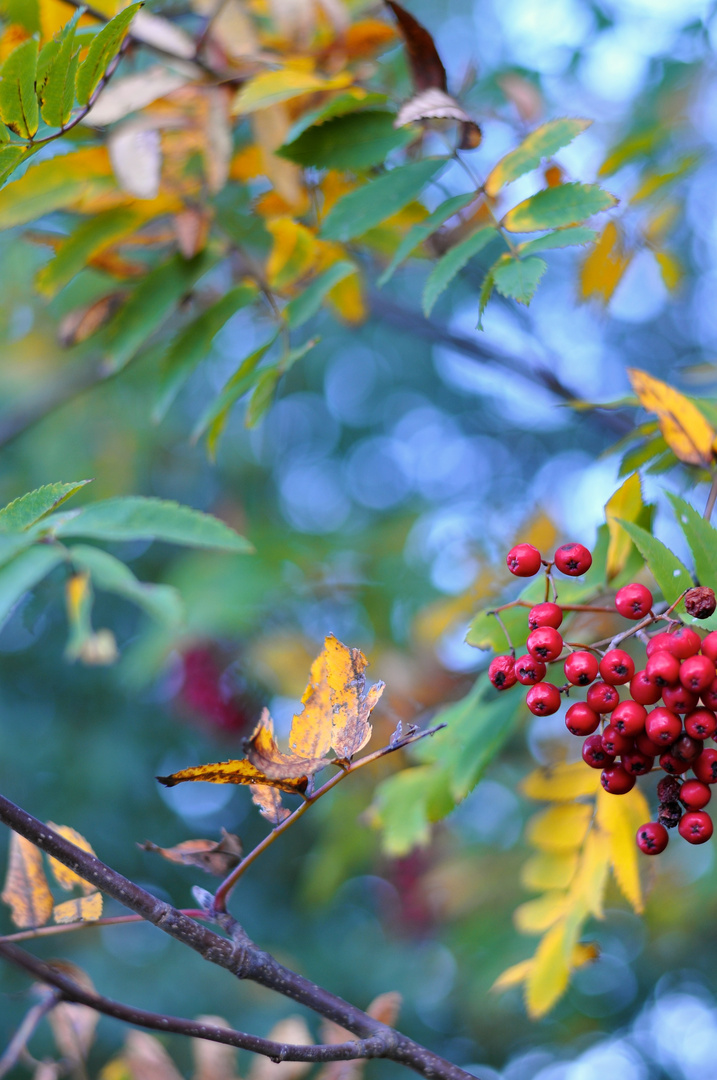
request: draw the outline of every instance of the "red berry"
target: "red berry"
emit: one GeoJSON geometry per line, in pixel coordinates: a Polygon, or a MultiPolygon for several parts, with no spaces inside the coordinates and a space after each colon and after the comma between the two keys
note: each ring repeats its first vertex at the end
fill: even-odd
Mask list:
{"type": "Polygon", "coordinates": [[[621,764],[617,764],[604,769],[601,774],[601,782],[604,789],[609,793],[618,795],[627,793],[635,786],[636,780],[635,775],[631,774],[621,764]]]}
{"type": "Polygon", "coordinates": [[[534,606],[530,611],[528,617],[528,626],[531,631],[535,630],[540,627],[548,626],[558,630],[563,620],[563,612],[561,607],[555,603],[545,602],[534,606]]]}
{"type": "Polygon", "coordinates": [[[713,824],[709,815],[703,810],[685,812],[678,826],[678,830],[681,836],[691,844],[703,844],[711,838],[713,831],[713,824]]]}
{"type": "Polygon", "coordinates": [[[624,617],[631,620],[639,620],[648,614],[652,608],[653,600],[652,594],[643,584],[634,583],[622,587],[617,593],[615,599],[615,606],[618,612],[624,617]]]}
{"type": "Polygon", "coordinates": [[[679,673],[680,682],[688,689],[698,694],[709,687],[715,678],[715,663],[707,657],[702,655],[692,655],[683,661],[679,673]]]}
{"type": "Polygon", "coordinates": [[[701,650],[702,654],[708,657],[717,664],[717,631],[712,631],[701,641],[701,650]]]}
{"type": "Polygon", "coordinates": [[[587,697],[587,704],[595,711],[599,713],[605,713],[610,712],[616,707],[619,702],[619,695],[616,689],[608,684],[603,682],[597,682],[588,688],[587,697]]]}
{"type": "Polygon", "coordinates": [[[679,717],[665,708],[659,707],[648,713],[645,725],[645,730],[649,739],[658,746],[669,746],[680,736],[682,725],[679,717]]]}
{"type": "Polygon", "coordinates": [[[644,669],[635,673],[630,682],[629,688],[631,697],[637,702],[643,705],[648,705],[655,704],[661,697],[661,689],[648,675],[644,669]]]}
{"type": "Polygon", "coordinates": [[[585,739],[582,750],[582,755],[583,759],[590,767],[598,769],[608,768],[614,764],[614,758],[607,754],[602,744],[600,734],[594,734],[585,739]]]}
{"type": "Polygon", "coordinates": [[[621,757],[621,762],[626,771],[632,775],[643,775],[650,772],[654,764],[654,758],[652,754],[648,755],[635,750],[621,757]]]}
{"type": "Polygon", "coordinates": [[[685,807],[689,810],[699,810],[703,808],[707,805],[711,798],[711,790],[709,786],[697,780],[687,780],[682,785],[679,797],[685,807]]]}
{"type": "Polygon", "coordinates": [[[702,691],[700,696],[703,703],[708,709],[717,712],[717,677],[706,689],[702,691]]]}
{"type": "Polygon", "coordinates": [[[685,732],[694,739],[704,740],[713,735],[717,730],[717,717],[714,712],[705,708],[698,708],[686,715],[685,722],[685,732]]]}
{"type": "Polygon", "coordinates": [[[599,664],[599,672],[604,681],[613,685],[621,685],[629,682],[634,674],[635,669],[634,662],[627,652],[619,649],[612,649],[607,652],[599,664]]]}
{"type": "Polygon", "coordinates": [[[633,737],[637,735],[643,730],[647,716],[647,711],[642,705],[635,701],[628,699],[619,703],[612,714],[610,722],[622,735],[633,737]]]}
{"type": "Polygon", "coordinates": [[[590,551],[580,543],[568,543],[563,545],[556,551],[554,559],[555,566],[563,573],[570,576],[578,576],[587,572],[592,564],[592,557],[590,551]]]}
{"type": "Polygon", "coordinates": [[[654,681],[658,686],[662,687],[676,683],[680,675],[680,661],[670,653],[664,650],[656,652],[648,659],[645,670],[648,677],[654,681]]]}
{"type": "Polygon", "coordinates": [[[692,769],[697,779],[706,784],[712,784],[717,783],[717,750],[710,748],[706,748],[702,752],[694,761],[692,765],[692,769]]]}
{"type": "Polygon", "coordinates": [[[676,740],[670,748],[670,753],[675,757],[682,761],[691,762],[702,752],[703,746],[702,742],[693,738],[686,734],[683,734],[676,740]]]}
{"type": "Polygon", "coordinates": [[[523,543],[515,546],[511,549],[506,558],[507,565],[511,573],[519,577],[531,577],[539,572],[542,562],[541,553],[531,544],[523,543]]]}
{"type": "Polygon", "coordinates": [[[647,855],[655,855],[664,851],[668,843],[669,837],[667,830],[661,825],[655,822],[650,822],[643,825],[638,829],[636,838],[637,844],[641,851],[647,855]]]}
{"type": "Polygon", "coordinates": [[[598,727],[600,720],[599,715],[585,703],[581,702],[576,702],[568,708],[565,719],[567,729],[573,734],[579,736],[586,736],[592,734],[598,727]]]}
{"type": "Polygon", "coordinates": [[[671,775],[679,775],[687,771],[690,767],[689,763],[677,757],[668,751],[662,754],[659,759],[659,765],[665,772],[671,775]]]}
{"type": "Polygon", "coordinates": [[[674,656],[681,660],[684,660],[698,653],[702,644],[702,640],[695,630],[685,625],[679,627],[669,635],[672,640],[672,645],[670,650],[674,656]]]}
{"type": "Polygon", "coordinates": [[[524,685],[533,685],[542,681],[546,674],[546,666],[540,661],[535,659],[528,654],[518,658],[515,662],[515,670],[517,681],[524,685]]]}
{"type": "Polygon", "coordinates": [[[610,756],[614,757],[629,753],[634,748],[634,740],[630,737],[622,734],[610,723],[604,729],[601,737],[603,747],[610,756]]]}
{"type": "Polygon", "coordinates": [[[528,651],[534,658],[543,662],[549,662],[555,660],[560,655],[563,645],[563,640],[558,631],[551,627],[545,626],[533,631],[528,637],[526,645],[528,651]]]}
{"type": "Polygon", "coordinates": [[[560,692],[553,684],[545,683],[540,683],[531,687],[526,696],[526,702],[529,709],[534,715],[550,715],[556,713],[561,703],[560,692]]]}
{"type": "Polygon", "coordinates": [[[566,679],[573,685],[585,686],[594,681],[598,673],[598,660],[593,654],[586,651],[577,651],[572,653],[566,658],[564,668],[566,679]]]}
{"type": "Polygon", "coordinates": [[[648,736],[644,730],[635,737],[635,749],[643,755],[651,758],[655,756],[659,748],[648,736]]]}
{"type": "Polygon", "coordinates": [[[684,688],[680,682],[673,685],[664,687],[662,694],[663,701],[666,707],[672,711],[678,713],[685,713],[693,711],[698,705],[698,696],[691,691],[684,688]]]}
{"type": "Polygon", "coordinates": [[[488,669],[489,679],[494,687],[498,690],[504,690],[514,685],[517,681],[514,658],[508,655],[498,655],[491,662],[488,669]]]}
{"type": "Polygon", "coordinates": [[[660,632],[650,639],[646,647],[646,652],[649,659],[655,652],[662,651],[671,652],[673,644],[673,639],[671,635],[666,632],[660,632]]]}

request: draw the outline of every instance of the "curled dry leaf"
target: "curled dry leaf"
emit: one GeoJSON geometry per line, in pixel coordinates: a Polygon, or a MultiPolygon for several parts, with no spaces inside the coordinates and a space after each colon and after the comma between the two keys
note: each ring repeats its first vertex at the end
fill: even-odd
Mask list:
{"type": "Polygon", "coordinates": [[[288,779],[310,776],[330,764],[330,759],[323,757],[312,757],[306,758],[292,753],[284,754],[280,750],[274,736],[273,723],[267,709],[264,709],[258,725],[246,743],[246,751],[249,761],[268,778],[279,779],[288,779]]]}
{"type": "Polygon", "coordinates": [[[241,759],[190,767],[169,776],[155,778],[161,783],[168,787],[187,781],[205,781],[213,783],[233,783],[251,785],[268,785],[293,794],[302,794],[308,786],[308,775],[292,778],[280,778],[268,777],[258,769],[247,759],[241,759]]]}
{"type": "MultiPolygon", "coordinates": [[[[234,1047],[201,1039],[192,1038],[192,1054],[194,1061],[194,1069],[192,1080],[239,1080],[237,1069],[237,1051],[234,1047]]],[[[200,1023],[228,1029],[232,1027],[224,1018],[214,1015],[200,1015],[196,1019],[200,1023]]]]}
{"type": "Polygon", "coordinates": [[[446,72],[432,37],[428,30],[394,0],[385,0],[396,18],[405,43],[411,74],[415,89],[419,92],[434,88],[447,91],[446,72]]]}
{"type": "Polygon", "coordinates": [[[182,865],[195,866],[219,877],[225,877],[240,861],[243,849],[240,838],[222,828],[222,838],[219,842],[200,839],[186,841],[168,849],[147,841],[138,845],[143,850],[156,852],[169,861],[182,865]]]}
{"type": "MultiPolygon", "coordinates": [[[[312,1068],[310,1062],[274,1062],[267,1057],[261,1057],[257,1056],[254,1060],[249,1075],[249,1080],[297,1080],[312,1068]]],[[[268,1038],[277,1042],[298,1045],[313,1045],[313,1039],[304,1019],[300,1016],[291,1016],[277,1023],[269,1033],[268,1038]]]]}
{"type": "Polygon", "coordinates": [[[22,929],[39,927],[45,925],[51,916],[54,903],[44,872],[41,853],[36,846],[13,831],[10,835],[10,847],[8,868],[3,891],[0,898],[11,908],[11,917],[15,925],[22,929]]]}
{"type": "Polygon", "coordinates": [[[160,16],[141,10],[135,16],[132,23],[132,37],[178,58],[193,60],[196,53],[196,49],[193,37],[174,23],[160,16]]]}
{"type": "Polygon", "coordinates": [[[85,341],[105,325],[122,304],[125,298],[125,292],[113,292],[92,303],[70,311],[60,322],[58,330],[58,341],[61,346],[67,348],[85,341]]]}
{"type": "Polygon", "coordinates": [[[257,784],[252,787],[252,800],[259,808],[260,813],[275,826],[279,825],[285,818],[289,816],[290,812],[282,803],[280,791],[275,788],[257,784]]]}
{"type": "Polygon", "coordinates": [[[465,123],[472,123],[471,118],[453,97],[443,90],[438,88],[431,88],[421,92],[404,104],[397,115],[394,126],[398,128],[421,120],[438,119],[445,119],[465,123]]]}
{"type": "MultiPolygon", "coordinates": [[[[49,1015],[49,1020],[55,1041],[62,1055],[74,1065],[79,1065],[85,1061],[93,1041],[99,1014],[90,1007],[76,1003],[60,1002],[49,1015]]],[[[50,961],[52,967],[87,991],[94,992],[95,988],[90,977],[81,969],[72,963],[64,961],[50,961]]]]}

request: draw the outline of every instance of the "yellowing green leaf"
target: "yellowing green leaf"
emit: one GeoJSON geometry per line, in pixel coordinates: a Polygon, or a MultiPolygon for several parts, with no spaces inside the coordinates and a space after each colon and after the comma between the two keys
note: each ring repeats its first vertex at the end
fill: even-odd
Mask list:
{"type": "Polygon", "coordinates": [[[49,126],[60,127],[65,125],[70,118],[75,98],[75,82],[78,66],[80,49],[75,42],[75,30],[79,17],[77,11],[64,29],[59,39],[47,44],[40,55],[37,89],[41,107],[42,118],[49,126]],[[52,52],[52,58],[40,77],[40,71],[45,53],[52,46],[57,46],[52,52]]]}
{"type": "Polygon", "coordinates": [[[525,998],[528,1015],[534,1020],[548,1013],[568,987],[570,971],[570,953],[566,947],[566,923],[561,920],[550,929],[542,939],[537,949],[525,982],[525,998]]]}
{"type": "Polygon", "coordinates": [[[0,509],[0,533],[27,529],[62,504],[92,480],[84,480],[78,482],[64,483],[60,482],[46,485],[22,496],[0,509]]]}
{"type": "Polygon", "coordinates": [[[8,869],[1,898],[11,909],[12,922],[21,929],[43,926],[51,916],[54,902],[43,869],[41,852],[34,844],[12,831],[10,835],[10,847],[8,869]]]}
{"type": "Polygon", "coordinates": [[[550,157],[570,142],[590,125],[591,121],[582,119],[562,118],[547,123],[530,133],[516,149],[500,160],[490,173],[484,185],[486,193],[493,198],[502,187],[528,172],[538,167],[542,159],[550,157]]]}
{"type": "Polygon", "coordinates": [[[125,8],[101,29],[93,39],[86,56],[77,73],[76,82],[76,92],[78,103],[83,106],[87,104],[103,78],[109,65],[117,54],[128,31],[131,21],[144,4],[143,0],[125,8]]]}
{"type": "Polygon", "coordinates": [[[35,87],[38,51],[37,41],[32,38],[25,41],[10,53],[2,67],[0,74],[0,116],[4,122],[15,134],[25,139],[31,138],[37,131],[39,123],[39,110],[35,87]]]}
{"type": "Polygon", "coordinates": [[[520,203],[504,216],[501,224],[508,230],[514,232],[530,232],[579,224],[591,216],[616,205],[617,199],[597,186],[578,183],[570,183],[543,190],[520,203]]]}
{"type": "Polygon", "coordinates": [[[665,285],[670,291],[675,291],[678,287],[684,275],[683,267],[677,258],[671,253],[664,251],[655,252],[655,258],[659,266],[662,278],[665,285]]]}
{"type": "Polygon", "coordinates": [[[609,535],[609,540],[606,569],[607,578],[610,582],[625,567],[632,545],[632,539],[621,524],[621,521],[637,522],[644,507],[639,472],[634,472],[611,497],[605,505],[605,512],[609,535]]]}
{"type": "Polygon", "coordinates": [[[48,297],[53,296],[89,263],[92,258],[108,248],[122,238],[134,232],[143,219],[137,211],[127,207],[118,207],[93,216],[80,224],[70,236],[60,244],[56,254],[39,272],[35,280],[38,291],[48,297]]]}
{"type": "Polygon", "coordinates": [[[554,802],[570,802],[582,796],[594,795],[600,785],[598,771],[586,769],[584,763],[581,761],[577,763],[561,763],[534,771],[525,778],[521,785],[522,791],[529,798],[554,802]]]}
{"type": "Polygon", "coordinates": [[[288,67],[277,71],[263,72],[246,81],[235,98],[232,108],[233,115],[246,115],[267,107],[305,94],[343,88],[351,84],[351,75],[343,74],[327,79],[301,68],[288,67]]]}
{"type": "Polygon", "coordinates": [[[650,820],[650,809],[640,789],[636,787],[623,796],[612,796],[601,790],[597,797],[597,824],[609,835],[611,868],[621,890],[638,914],[644,909],[638,866],[638,851],[635,840],[637,829],[646,821],[650,820]]]}
{"type": "Polygon", "coordinates": [[[595,247],[588,255],[582,265],[580,277],[580,288],[583,299],[588,299],[594,296],[607,305],[630,262],[631,256],[624,254],[620,235],[614,222],[608,222],[595,247]]]}
{"type": "Polygon", "coordinates": [[[629,368],[628,373],[632,387],[646,410],[657,415],[663,437],[678,458],[685,463],[708,468],[714,459],[713,445],[717,434],[701,412],[693,403],[667,384],[639,369],[629,368]]]}
{"type": "MultiPolygon", "coordinates": [[[[69,890],[75,887],[80,887],[87,894],[93,891],[95,887],[87,882],[68,867],[54,858],[49,856],[50,867],[57,882],[64,890],[69,890]]],[[[85,852],[95,855],[94,850],[87,840],[73,827],[58,825],[52,822],[47,822],[48,826],[64,838],[85,852]]]]}
{"type": "Polygon", "coordinates": [[[56,905],[53,910],[54,923],[61,924],[81,921],[88,922],[96,921],[101,917],[103,908],[103,898],[101,893],[95,891],[89,895],[66,901],[56,905]]]}
{"type": "Polygon", "coordinates": [[[46,160],[28,169],[21,178],[7,185],[0,193],[0,230],[24,224],[44,215],[69,206],[85,196],[101,192],[115,186],[108,154],[105,147],[90,147],[46,160]]]}
{"type": "Polygon", "coordinates": [[[274,243],[267,263],[266,274],[268,283],[275,289],[280,291],[293,284],[300,278],[307,274],[315,262],[317,250],[316,239],[310,230],[292,217],[282,216],[267,222],[267,228],[273,237],[274,243]]]}
{"type": "Polygon", "coordinates": [[[567,889],[571,882],[578,866],[579,857],[577,852],[550,852],[540,851],[529,858],[521,869],[521,883],[524,888],[536,891],[559,889],[567,889]]]}
{"type": "Polygon", "coordinates": [[[306,789],[308,781],[306,776],[293,778],[275,778],[267,777],[248,760],[241,759],[190,767],[166,777],[155,778],[165,786],[170,787],[183,782],[203,781],[213,783],[230,783],[250,785],[258,784],[272,786],[291,793],[303,793],[306,789]]]}
{"type": "Polygon", "coordinates": [[[525,934],[540,934],[545,932],[560,918],[565,914],[568,901],[567,893],[559,888],[547,892],[539,898],[525,902],[514,911],[514,919],[515,925],[519,932],[525,934]]]}
{"type": "Polygon", "coordinates": [[[548,808],[534,816],[528,824],[527,835],[529,842],[540,850],[551,852],[564,852],[574,850],[580,847],[588,830],[592,814],[592,806],[574,803],[569,803],[548,808]]]}

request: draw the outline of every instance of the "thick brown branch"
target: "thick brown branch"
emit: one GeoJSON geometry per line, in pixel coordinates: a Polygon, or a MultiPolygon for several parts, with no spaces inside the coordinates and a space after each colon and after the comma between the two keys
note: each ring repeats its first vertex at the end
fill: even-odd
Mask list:
{"type": "Polygon", "coordinates": [[[385,1042],[384,1057],[406,1065],[425,1077],[437,1080],[470,1080],[471,1075],[396,1031],[378,1022],[356,1007],[280,964],[273,956],[255,946],[242,935],[230,940],[201,925],[113,870],[95,856],[81,850],[0,794],[0,820],[93,885],[171,936],[196,951],[207,960],[224,968],[240,978],[254,981],[300,1003],[345,1028],[362,1039],[380,1036],[385,1042]]]}
{"type": "MultiPolygon", "coordinates": [[[[0,956],[56,990],[62,1000],[83,1004],[99,1012],[130,1024],[155,1030],[185,1035],[238,1047],[280,1061],[321,1062],[383,1056],[384,1041],[380,1036],[331,1045],[298,1045],[283,1043],[197,1021],[155,1013],[132,1007],[87,990],[61,972],[14,945],[0,940],[0,956]]],[[[48,1004],[43,1003],[43,1014],[57,1002],[54,996],[48,1004]]]]}

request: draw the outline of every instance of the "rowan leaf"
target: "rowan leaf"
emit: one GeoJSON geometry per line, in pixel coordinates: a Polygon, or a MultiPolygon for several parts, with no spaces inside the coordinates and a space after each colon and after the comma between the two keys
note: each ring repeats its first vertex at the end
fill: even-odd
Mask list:
{"type": "Polygon", "coordinates": [[[581,846],[587,833],[592,815],[592,806],[576,803],[567,803],[547,808],[533,816],[528,823],[527,838],[532,845],[543,851],[560,853],[576,850],[581,846]]]}
{"type": "MultiPolygon", "coordinates": [[[[138,844],[140,849],[157,853],[167,860],[180,865],[198,867],[210,874],[223,878],[240,862],[243,850],[241,841],[239,837],[222,829],[222,838],[219,842],[201,839],[184,841],[170,848],[163,848],[149,841],[138,844]]],[[[276,789],[266,789],[274,792],[276,789]]],[[[254,786],[252,794],[256,791],[254,786]]]]}
{"type": "Polygon", "coordinates": [[[494,227],[488,226],[478,230],[466,239],[457,244],[438,260],[427,279],[423,293],[422,305],[425,316],[429,316],[438,298],[467,263],[494,239],[500,234],[494,227]]]}
{"type": "Polygon", "coordinates": [[[693,555],[697,579],[699,583],[713,587],[717,581],[717,530],[696,511],[692,506],[679,496],[668,494],[674,509],[677,520],[684,534],[693,555]]]}
{"type": "Polygon", "coordinates": [[[78,103],[82,106],[87,104],[103,78],[109,65],[117,54],[128,31],[135,14],[142,8],[144,0],[132,4],[122,10],[96,34],[91,43],[86,56],[77,72],[76,83],[76,94],[78,103]]]}
{"type": "Polygon", "coordinates": [[[554,802],[570,802],[580,797],[594,795],[599,787],[599,776],[596,771],[585,769],[583,761],[576,763],[560,763],[535,770],[524,779],[521,785],[521,790],[529,798],[554,802]]]}
{"type": "MultiPolygon", "coordinates": [[[[339,758],[350,759],[371,739],[372,727],[369,721],[370,714],[383,693],[385,683],[380,681],[367,688],[364,672],[368,661],[359,649],[346,647],[331,634],[325,638],[324,653],[326,660],[326,678],[330,694],[333,722],[331,733],[331,746],[339,758]]],[[[299,737],[299,727],[307,723],[304,718],[307,708],[311,709],[312,699],[308,692],[313,689],[311,683],[305,692],[305,710],[294,722],[298,725],[294,737],[299,737]]]]}
{"type": "Polygon", "coordinates": [[[234,404],[257,384],[261,376],[261,372],[257,371],[258,365],[276,340],[276,334],[242,361],[237,370],[225,385],[221,392],[207,407],[198,420],[192,433],[192,441],[196,442],[208,430],[207,441],[208,451],[211,458],[215,457],[217,444],[226,424],[230,412],[234,404]]]}
{"type": "Polygon", "coordinates": [[[630,262],[631,256],[624,253],[621,236],[615,223],[611,221],[605,227],[593,250],[588,254],[582,266],[580,276],[580,287],[583,300],[595,296],[605,304],[611,299],[630,262]]]}
{"type": "Polygon", "coordinates": [[[351,75],[341,74],[328,79],[299,67],[286,67],[279,70],[263,72],[247,80],[237,94],[232,106],[232,115],[247,115],[299,96],[336,89],[342,89],[351,84],[351,75]]]}
{"type": "Polygon", "coordinates": [[[559,920],[544,936],[538,946],[525,982],[525,998],[528,1015],[533,1019],[546,1015],[567,989],[571,967],[570,961],[572,949],[568,944],[565,920],[559,920]]]}
{"type": "Polygon", "coordinates": [[[10,907],[12,920],[15,925],[22,929],[39,927],[45,925],[51,916],[54,903],[43,869],[41,852],[36,846],[15,832],[11,830],[8,867],[5,882],[0,899],[10,907]]]}
{"type": "Polygon", "coordinates": [[[529,134],[517,148],[500,160],[490,173],[484,184],[485,191],[491,198],[498,194],[501,188],[528,172],[536,169],[544,158],[552,157],[558,150],[567,145],[579,134],[591,125],[592,121],[574,118],[561,118],[544,124],[529,134]]]}
{"type": "Polygon", "coordinates": [[[32,589],[56,567],[65,560],[63,554],[55,548],[47,545],[36,545],[19,554],[0,569],[0,628],[4,625],[25,593],[32,589]]]}
{"type": "Polygon", "coordinates": [[[39,292],[48,297],[52,297],[71,280],[96,256],[124,237],[134,232],[143,220],[142,215],[132,208],[118,207],[96,215],[79,225],[59,246],[54,258],[43,267],[36,276],[35,285],[39,292]]]}
{"type": "Polygon", "coordinates": [[[430,157],[397,167],[370,182],[343,195],[331,209],[322,226],[321,235],[324,239],[345,242],[361,235],[400,211],[409,203],[416,199],[426,185],[447,163],[447,159],[430,157]]]}
{"type": "Polygon", "coordinates": [[[59,37],[48,43],[41,52],[38,64],[37,92],[40,103],[42,119],[51,127],[62,127],[69,121],[75,101],[75,83],[78,67],[80,50],[75,41],[75,31],[80,15],[78,10],[63,29],[59,37]],[[49,46],[58,46],[47,54],[49,46]]]}
{"type": "Polygon", "coordinates": [[[116,594],[140,607],[160,623],[169,627],[176,627],[184,620],[184,606],[179,590],[169,585],[140,582],[127,565],[109,553],[90,545],[73,545],[69,549],[71,559],[76,568],[90,574],[93,583],[98,589],[116,594]]]}
{"type": "Polygon", "coordinates": [[[382,163],[390,152],[408,144],[415,136],[410,132],[395,129],[394,124],[395,115],[389,111],[362,110],[331,118],[306,129],[291,142],[287,142],[276,152],[279,156],[300,165],[345,171],[362,171],[382,163]]]}
{"type": "Polygon", "coordinates": [[[516,929],[522,934],[542,934],[557,922],[565,914],[568,903],[568,897],[564,889],[553,889],[546,892],[540,897],[521,904],[515,911],[513,916],[516,929]]]}
{"type": "Polygon", "coordinates": [[[594,230],[581,226],[574,226],[558,229],[534,240],[523,242],[517,247],[522,257],[542,251],[558,249],[570,246],[584,245],[595,241],[597,234],[594,230]]]}
{"type": "Polygon", "coordinates": [[[446,221],[476,199],[474,191],[466,194],[454,196],[444,201],[423,221],[413,226],[402,240],[387,268],[379,278],[377,283],[380,288],[390,279],[397,268],[446,221]]]}
{"type": "MultiPolygon", "coordinates": [[[[491,991],[501,992],[524,983],[533,969],[534,965],[534,958],[529,958],[510,967],[499,976],[491,986],[491,991]]],[[[572,970],[579,968],[590,962],[594,961],[599,955],[599,949],[595,943],[579,943],[574,946],[570,964],[572,970]]]]}
{"type": "Polygon", "coordinates": [[[717,434],[696,405],[669,385],[639,369],[627,368],[630,382],[642,405],[647,411],[656,414],[663,437],[678,458],[685,463],[708,468],[714,460],[713,447],[717,434]]]}
{"type": "Polygon", "coordinates": [[[547,267],[545,261],[535,256],[530,256],[526,258],[517,258],[511,255],[505,254],[495,263],[488,273],[492,279],[494,287],[504,296],[512,298],[521,303],[529,304],[547,267]]]}
{"type": "Polygon", "coordinates": [[[296,297],[287,304],[283,314],[289,326],[295,329],[303,325],[319,311],[322,303],[334,287],[350,275],[356,273],[356,265],[346,260],[341,260],[334,263],[314,280],[296,297]]]}
{"type": "Polygon", "coordinates": [[[605,505],[605,514],[610,539],[608,549],[606,571],[608,582],[616,577],[626,565],[632,546],[632,539],[623,526],[622,521],[637,522],[644,509],[639,472],[634,472],[611,497],[605,505]]]}
{"type": "Polygon", "coordinates": [[[398,772],[379,785],[372,811],[372,823],[382,829],[382,848],[390,857],[403,857],[416,847],[425,846],[430,842],[432,823],[446,816],[455,806],[455,800],[451,797],[448,778],[444,769],[429,765],[422,765],[398,772]]]}
{"type": "Polygon", "coordinates": [[[62,924],[76,922],[90,922],[98,920],[102,916],[103,904],[103,898],[101,893],[95,891],[87,895],[56,904],[53,909],[53,921],[57,924],[62,924]]]}
{"type": "Polygon", "coordinates": [[[578,852],[548,852],[540,851],[529,858],[521,869],[521,883],[524,888],[536,891],[567,889],[571,883],[578,868],[579,858],[578,852]]]}
{"type": "Polygon", "coordinates": [[[22,496],[0,509],[0,533],[25,530],[77,493],[81,488],[93,481],[89,479],[77,482],[48,484],[22,496]]]}
{"type": "Polygon", "coordinates": [[[321,124],[328,120],[366,109],[376,110],[378,107],[385,106],[388,101],[387,95],[380,93],[366,91],[361,88],[354,86],[346,89],[344,93],[339,94],[324,102],[315,109],[306,112],[296,119],[289,131],[284,142],[283,146],[288,147],[295,143],[304,132],[308,129],[321,124]]]}
{"type": "Polygon", "coordinates": [[[283,805],[280,792],[277,788],[258,784],[253,786],[251,790],[252,800],[258,807],[261,815],[270,821],[272,825],[278,826],[291,812],[283,805]]]}
{"type": "Polygon", "coordinates": [[[268,778],[279,780],[305,778],[324,768],[331,763],[329,759],[318,755],[302,756],[294,753],[284,754],[280,750],[274,736],[273,723],[267,709],[264,709],[260,720],[250,738],[246,740],[245,747],[248,760],[262,773],[268,778]]]}
{"type": "MultiPolygon", "coordinates": [[[[56,881],[64,889],[68,891],[78,886],[86,894],[91,893],[96,887],[87,882],[72,870],[49,855],[49,864],[56,881]]],[[[52,822],[47,822],[48,826],[65,839],[87,853],[95,855],[93,848],[87,840],[73,827],[58,825],[52,822]]]]}
{"type": "Polygon", "coordinates": [[[39,110],[35,87],[38,53],[38,46],[36,38],[30,38],[13,50],[5,61],[0,72],[0,116],[5,124],[17,135],[25,139],[33,138],[39,125],[39,110]]]}
{"type": "Polygon", "coordinates": [[[592,215],[615,206],[618,200],[614,196],[595,185],[589,185],[578,183],[568,183],[545,189],[518,204],[505,215],[501,223],[503,227],[512,232],[530,232],[579,224],[592,215]]]}
{"type": "Polygon", "coordinates": [[[679,595],[694,584],[691,574],[678,557],[659,540],[646,530],[632,522],[623,520],[619,522],[638,548],[655,579],[665,600],[669,603],[674,602],[679,595]]]}
{"type": "Polygon", "coordinates": [[[635,840],[638,827],[650,819],[650,810],[646,800],[639,788],[635,787],[630,792],[617,798],[602,790],[597,794],[597,824],[609,836],[610,852],[610,863],[613,873],[622,892],[639,915],[644,907],[638,867],[638,851],[635,840]]]}
{"type": "Polygon", "coordinates": [[[273,244],[266,268],[267,281],[274,289],[281,291],[292,285],[312,268],[316,258],[316,241],[312,232],[305,226],[290,216],[280,216],[267,223],[267,228],[273,238],[273,244]]]}
{"type": "Polygon", "coordinates": [[[203,781],[213,783],[229,783],[251,785],[264,785],[277,788],[292,794],[302,794],[308,786],[308,776],[281,778],[267,776],[253,765],[248,759],[241,759],[190,767],[165,777],[155,777],[158,781],[168,788],[184,782],[203,781]]]}
{"type": "MultiPolygon", "coordinates": [[[[28,169],[21,178],[8,185],[0,193],[0,229],[6,229],[25,224],[54,211],[65,208],[84,196],[114,188],[109,159],[105,147],[91,147],[46,160],[28,169]]],[[[8,153],[13,147],[6,147],[0,154],[8,153]]]]}

